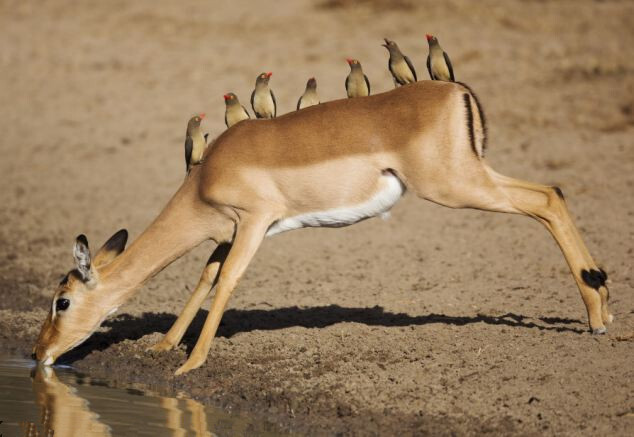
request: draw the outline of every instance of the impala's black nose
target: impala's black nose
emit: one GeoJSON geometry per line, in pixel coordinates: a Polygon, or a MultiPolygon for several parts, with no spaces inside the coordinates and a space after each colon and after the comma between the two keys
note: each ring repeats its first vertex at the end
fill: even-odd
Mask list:
{"type": "Polygon", "coordinates": [[[38,359],[37,358],[35,353],[34,351],[31,355],[31,358],[34,360],[38,359]]]}

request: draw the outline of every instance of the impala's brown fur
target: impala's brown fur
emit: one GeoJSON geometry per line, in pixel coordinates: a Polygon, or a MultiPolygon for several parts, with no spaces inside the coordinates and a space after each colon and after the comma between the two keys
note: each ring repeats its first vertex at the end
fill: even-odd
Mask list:
{"type": "Polygon", "coordinates": [[[195,167],[162,213],[131,247],[97,272],[99,280],[92,290],[84,291],[78,283],[76,294],[81,296],[82,310],[92,315],[81,320],[82,327],[58,323],[56,341],[47,341],[55,323],[44,326],[36,349],[37,359],[56,358],[82,336],[76,333],[94,330],[107,313],[121,304],[149,277],[205,239],[227,244],[216,249],[185,309],[156,350],[167,350],[178,343],[202,302],[217,281],[217,286],[211,309],[199,339],[188,360],[176,373],[183,373],[201,365],[205,360],[228,299],[271,225],[282,219],[316,211],[324,211],[361,204],[374,196],[386,170],[397,176],[404,185],[419,197],[453,208],[469,208],[527,215],[543,223],[559,244],[580,290],[594,332],[601,333],[612,317],[608,312],[605,280],[580,238],[558,189],[508,178],[493,171],[483,159],[486,136],[483,113],[477,100],[468,88],[462,84],[436,81],[422,81],[374,96],[334,101],[311,107],[270,120],[247,120],[226,131],[208,148],[202,164],[195,167]]]}

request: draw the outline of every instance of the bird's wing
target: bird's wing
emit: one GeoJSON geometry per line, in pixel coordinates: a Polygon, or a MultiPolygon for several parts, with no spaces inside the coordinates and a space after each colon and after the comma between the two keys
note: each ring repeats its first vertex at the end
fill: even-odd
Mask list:
{"type": "Polygon", "coordinates": [[[368,95],[372,94],[371,93],[370,83],[367,76],[364,73],[364,77],[368,90],[368,95]]]}
{"type": "Polygon", "coordinates": [[[186,137],[185,146],[185,152],[186,170],[190,169],[189,168],[193,150],[193,140],[191,136],[187,135],[186,137]]]}
{"type": "Polygon", "coordinates": [[[348,88],[349,78],[349,74],[346,78],[345,83],[345,87],[347,95],[349,96],[348,88]]]}
{"type": "Polygon", "coordinates": [[[296,109],[298,110],[300,109],[300,105],[302,100],[303,94],[298,100],[296,109]]]}
{"type": "Polygon", "coordinates": [[[272,90],[270,90],[270,93],[273,101],[274,109],[274,117],[276,117],[277,110],[276,99],[274,94],[272,90]]]}
{"type": "Polygon", "coordinates": [[[251,105],[255,115],[256,115],[256,118],[260,118],[260,117],[255,108],[254,105],[255,89],[254,89],[251,95],[250,102],[251,100],[251,105]]]}
{"type": "Polygon", "coordinates": [[[452,65],[450,60],[449,57],[446,52],[443,51],[443,55],[447,66],[449,71],[451,81],[455,81],[454,76],[452,65]]]}
{"type": "Polygon", "coordinates": [[[228,125],[227,115],[227,112],[226,110],[224,118],[225,124],[228,127],[226,128],[230,127],[228,125]]]}
{"type": "Polygon", "coordinates": [[[404,56],[404,58],[414,77],[415,81],[417,81],[417,75],[413,65],[410,60],[407,56],[404,56]]]}
{"type": "Polygon", "coordinates": [[[205,144],[207,144],[209,133],[205,133],[204,136],[205,144]]]}
{"type": "Polygon", "coordinates": [[[250,119],[251,119],[250,115],[246,108],[243,105],[242,108],[247,116],[249,120],[250,119]]]}
{"type": "Polygon", "coordinates": [[[430,55],[428,55],[426,64],[429,74],[431,80],[435,80],[434,79],[431,68],[431,59],[430,55]]]}

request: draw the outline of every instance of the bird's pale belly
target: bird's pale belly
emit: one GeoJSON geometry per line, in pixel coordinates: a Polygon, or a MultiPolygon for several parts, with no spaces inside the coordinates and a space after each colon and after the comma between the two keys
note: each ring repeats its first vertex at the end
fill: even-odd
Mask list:
{"type": "Polygon", "coordinates": [[[443,62],[438,61],[435,65],[434,63],[432,70],[436,78],[442,80],[450,80],[450,74],[448,69],[443,58],[443,62]]]}
{"type": "Polygon", "coordinates": [[[227,113],[227,122],[229,126],[232,126],[240,121],[241,121],[248,118],[241,108],[238,110],[232,111],[227,113]]]}
{"type": "Polygon", "coordinates": [[[406,61],[401,61],[394,64],[393,68],[394,72],[400,79],[405,81],[411,83],[415,82],[414,77],[411,71],[405,62],[406,61]]]}
{"type": "Polygon", "coordinates": [[[269,115],[273,115],[273,111],[274,105],[273,101],[270,95],[262,97],[257,94],[254,99],[254,110],[260,114],[267,116],[269,115]]]}
{"type": "Polygon", "coordinates": [[[351,87],[350,92],[351,97],[359,97],[366,96],[368,95],[368,91],[367,86],[364,80],[362,79],[360,80],[355,80],[351,87]]]}
{"type": "Polygon", "coordinates": [[[391,173],[384,173],[381,177],[380,189],[369,199],[356,205],[335,208],[327,210],[311,212],[278,220],[272,224],[266,234],[266,236],[270,236],[290,230],[306,227],[341,227],[353,224],[368,218],[374,217],[388,212],[404,194],[405,188],[399,179],[391,173]]]}

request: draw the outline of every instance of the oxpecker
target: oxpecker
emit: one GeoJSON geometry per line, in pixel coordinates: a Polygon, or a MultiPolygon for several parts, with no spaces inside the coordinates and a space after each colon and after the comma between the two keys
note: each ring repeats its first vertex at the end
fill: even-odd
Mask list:
{"type": "Polygon", "coordinates": [[[257,118],[274,118],[276,115],[276,100],[272,90],[269,87],[269,80],[273,73],[269,72],[267,73],[261,73],[257,78],[255,88],[251,95],[251,104],[254,112],[257,118]]]}
{"type": "Polygon", "coordinates": [[[363,72],[360,62],[357,60],[348,58],[347,61],[351,70],[345,81],[345,85],[348,97],[350,98],[370,95],[371,90],[369,81],[367,77],[363,72]]]}
{"type": "Polygon", "coordinates": [[[381,44],[389,51],[388,67],[393,77],[396,86],[401,85],[401,86],[409,83],[413,83],[417,81],[417,75],[412,63],[408,57],[402,54],[398,46],[395,42],[385,38],[385,44],[381,44]]]}
{"type": "Polygon", "coordinates": [[[429,54],[427,58],[427,67],[431,80],[455,81],[451,62],[446,52],[444,52],[437,39],[437,38],[432,35],[426,34],[426,38],[429,45],[429,54]]]}
{"type": "Polygon", "coordinates": [[[191,118],[188,123],[186,132],[185,151],[186,169],[188,173],[193,165],[199,164],[202,160],[204,152],[206,148],[206,139],[201,130],[200,123],[205,116],[204,112],[191,118]]]}
{"type": "Polygon", "coordinates": [[[225,119],[225,123],[228,128],[241,121],[246,119],[250,119],[250,115],[244,106],[240,104],[238,97],[233,93],[229,93],[224,95],[225,105],[226,103],[225,119]]]}
{"type": "Polygon", "coordinates": [[[299,99],[297,105],[297,110],[307,107],[319,104],[320,102],[319,97],[316,90],[317,84],[314,77],[308,80],[306,86],[305,92],[299,99]]]}

